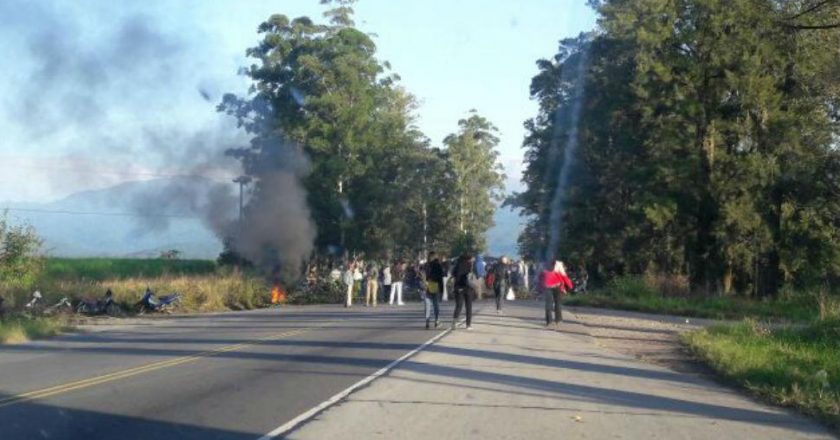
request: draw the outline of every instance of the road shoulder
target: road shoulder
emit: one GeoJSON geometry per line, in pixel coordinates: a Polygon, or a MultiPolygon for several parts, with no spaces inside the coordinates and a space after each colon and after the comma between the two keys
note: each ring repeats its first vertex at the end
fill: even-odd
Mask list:
{"type": "Polygon", "coordinates": [[[833,438],[822,426],[780,409],[761,405],[735,392],[696,375],[681,373],[599,346],[584,323],[575,319],[563,324],[559,332],[543,329],[536,307],[511,305],[504,316],[484,314],[478,317],[472,331],[458,330],[407,360],[366,387],[355,392],[285,436],[294,439],[355,438],[506,438],[553,439],[560,435],[564,438],[751,438],[784,439],[793,438],[824,439],[833,438]]]}

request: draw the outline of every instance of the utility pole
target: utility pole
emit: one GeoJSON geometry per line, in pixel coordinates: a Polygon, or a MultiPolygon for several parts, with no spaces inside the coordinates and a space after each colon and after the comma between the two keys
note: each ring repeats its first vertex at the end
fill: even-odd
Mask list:
{"type": "Polygon", "coordinates": [[[423,251],[424,255],[428,255],[428,219],[427,206],[424,201],[422,206],[423,226],[423,251]]]}
{"type": "Polygon", "coordinates": [[[239,207],[238,224],[239,234],[241,235],[243,226],[244,208],[244,186],[250,183],[252,180],[251,176],[242,175],[232,180],[233,182],[239,184],[239,207]]]}

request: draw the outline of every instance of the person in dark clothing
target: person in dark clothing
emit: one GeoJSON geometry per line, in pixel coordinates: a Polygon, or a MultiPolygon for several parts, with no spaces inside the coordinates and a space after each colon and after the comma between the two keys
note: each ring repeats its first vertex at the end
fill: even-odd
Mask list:
{"type": "Polygon", "coordinates": [[[504,297],[511,285],[511,272],[509,264],[509,261],[506,256],[502,256],[493,268],[493,286],[496,304],[496,310],[497,314],[501,314],[504,297]]]}
{"type": "Polygon", "coordinates": [[[442,293],[444,273],[444,269],[439,258],[435,252],[430,252],[427,264],[425,265],[426,293],[424,300],[425,307],[426,329],[430,328],[432,310],[434,313],[434,325],[436,329],[439,325],[439,304],[442,293]]]}
{"type": "Polygon", "coordinates": [[[468,254],[464,254],[456,261],[453,273],[456,304],[452,325],[452,329],[455,329],[457,321],[460,315],[462,307],[465,306],[466,314],[466,328],[471,331],[473,290],[471,285],[472,279],[470,279],[475,277],[473,272],[474,262],[472,255],[468,254]]]}

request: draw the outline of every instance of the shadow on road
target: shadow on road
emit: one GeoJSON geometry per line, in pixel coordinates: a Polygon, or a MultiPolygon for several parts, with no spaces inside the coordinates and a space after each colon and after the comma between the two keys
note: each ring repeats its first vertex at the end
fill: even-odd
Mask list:
{"type": "MultiPolygon", "coordinates": [[[[116,439],[125,440],[138,439],[167,440],[171,439],[234,440],[253,440],[262,434],[254,432],[242,432],[190,425],[169,421],[155,420],[151,418],[135,417],[52,405],[32,401],[18,403],[0,410],[0,437],[4,440],[14,440],[49,439],[53,440],[70,439],[116,439]]],[[[10,396],[0,393],[0,400],[10,396]]],[[[176,413],[171,413],[166,415],[172,417],[176,413]]]]}

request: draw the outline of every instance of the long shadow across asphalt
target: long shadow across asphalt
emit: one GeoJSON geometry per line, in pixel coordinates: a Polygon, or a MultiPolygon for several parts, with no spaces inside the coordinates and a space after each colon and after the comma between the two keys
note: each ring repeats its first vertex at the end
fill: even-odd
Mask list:
{"type": "MultiPolygon", "coordinates": [[[[225,440],[252,440],[262,433],[241,432],[158,420],[142,417],[134,417],[95,411],[76,409],[30,401],[20,403],[3,409],[0,413],[0,438],[7,440],[53,439],[57,440],[118,439],[122,440],[143,439],[157,440],[182,439],[225,440]]],[[[0,393],[0,400],[11,396],[0,393]]]]}

